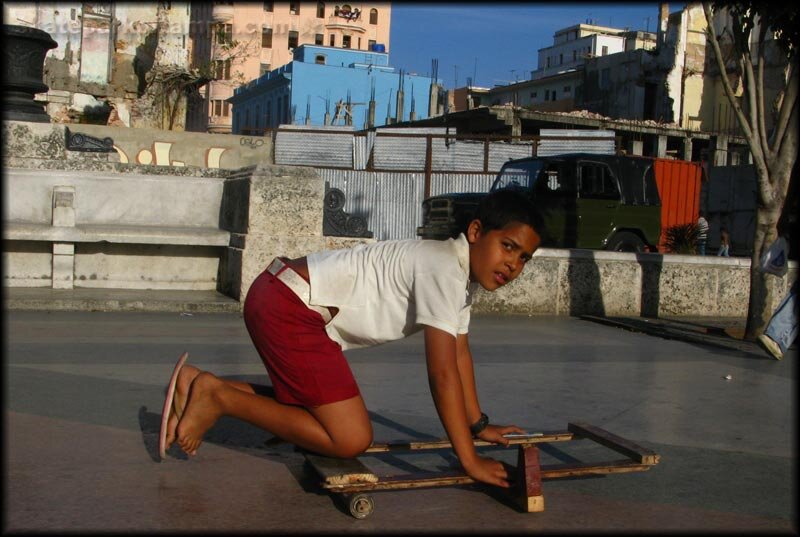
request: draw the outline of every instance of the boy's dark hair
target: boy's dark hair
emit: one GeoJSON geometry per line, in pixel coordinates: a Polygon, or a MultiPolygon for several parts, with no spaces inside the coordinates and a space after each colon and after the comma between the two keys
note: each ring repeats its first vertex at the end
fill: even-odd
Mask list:
{"type": "Polygon", "coordinates": [[[509,189],[502,189],[491,193],[481,201],[473,218],[480,220],[483,231],[500,230],[513,223],[521,223],[531,226],[541,237],[545,236],[544,221],[540,213],[529,198],[520,192],[509,189]]]}

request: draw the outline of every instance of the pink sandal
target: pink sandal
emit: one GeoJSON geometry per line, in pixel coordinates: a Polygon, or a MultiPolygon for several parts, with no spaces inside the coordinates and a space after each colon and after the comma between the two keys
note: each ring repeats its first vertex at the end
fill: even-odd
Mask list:
{"type": "Polygon", "coordinates": [[[189,352],[184,352],[180,357],[173,370],[166,392],[165,402],[162,411],[162,415],[159,439],[159,455],[162,462],[166,457],[166,440],[169,417],[173,411],[173,402],[178,376],[181,369],[189,356],[189,352]]]}

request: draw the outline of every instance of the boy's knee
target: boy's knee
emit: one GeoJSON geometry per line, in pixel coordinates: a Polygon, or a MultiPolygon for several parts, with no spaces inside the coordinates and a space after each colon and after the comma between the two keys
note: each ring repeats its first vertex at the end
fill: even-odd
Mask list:
{"type": "Polygon", "coordinates": [[[370,431],[351,436],[345,441],[338,444],[335,448],[336,456],[342,458],[354,458],[364,453],[372,444],[372,432],[370,431]]]}

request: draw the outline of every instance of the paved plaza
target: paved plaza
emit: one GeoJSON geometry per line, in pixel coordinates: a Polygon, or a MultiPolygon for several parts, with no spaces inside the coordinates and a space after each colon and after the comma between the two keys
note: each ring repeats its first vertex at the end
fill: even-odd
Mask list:
{"type": "MultiPolygon", "coordinates": [[[[568,422],[588,422],[635,442],[660,454],[660,464],[645,472],[543,482],[545,512],[522,514],[480,485],[374,493],[375,513],[359,521],[339,509],[292,447],[245,423],[224,417],[208,434],[196,457],[188,460],[174,447],[167,462],[157,463],[157,438],[164,387],[178,354],[188,350],[191,363],[221,376],[261,384],[269,382],[238,313],[174,313],[5,311],[5,531],[64,532],[104,531],[281,532],[439,532],[534,533],[543,531],[598,532],[714,531],[744,533],[754,531],[797,532],[796,491],[796,347],[781,361],[772,360],[754,345],[742,343],[730,348],[661,337],[579,318],[474,316],[471,337],[482,409],[496,422],[514,423],[532,432],[565,429],[568,422]]],[[[430,439],[444,437],[428,387],[421,334],[377,348],[347,353],[373,420],[376,441],[430,439]]],[[[446,469],[456,462],[447,451],[422,455],[395,454],[364,462],[398,474],[419,468],[446,469]]],[[[543,463],[598,454],[577,442],[542,447],[543,463]]],[[[489,451],[501,460],[515,461],[514,450],[489,451]]]]}

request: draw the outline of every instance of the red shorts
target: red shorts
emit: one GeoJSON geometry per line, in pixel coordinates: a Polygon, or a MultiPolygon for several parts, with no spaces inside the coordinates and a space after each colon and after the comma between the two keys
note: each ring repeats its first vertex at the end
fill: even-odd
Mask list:
{"type": "Polygon", "coordinates": [[[319,313],[308,308],[294,292],[270,272],[265,271],[255,279],[246,296],[243,312],[245,324],[272,382],[276,400],[284,404],[292,404],[313,407],[348,399],[361,394],[340,346],[328,336],[325,330],[325,322],[319,313]]]}

